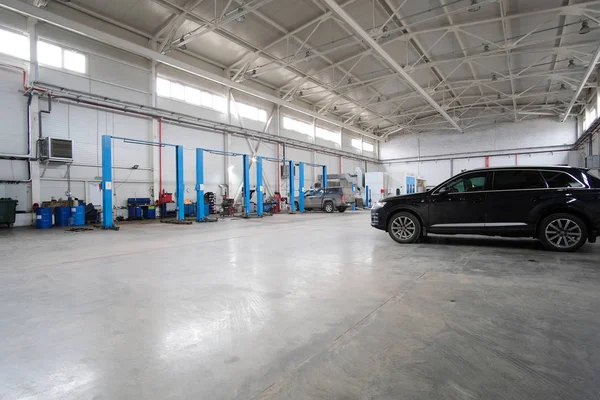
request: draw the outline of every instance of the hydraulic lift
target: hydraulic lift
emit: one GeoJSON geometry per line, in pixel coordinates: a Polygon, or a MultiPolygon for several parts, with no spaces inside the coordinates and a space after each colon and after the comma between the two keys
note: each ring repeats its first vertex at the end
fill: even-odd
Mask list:
{"type": "MultiPolygon", "coordinates": [[[[316,164],[310,163],[300,162],[298,163],[299,169],[299,187],[298,189],[299,193],[298,204],[299,212],[305,212],[304,203],[304,191],[305,169],[306,165],[314,167],[318,167],[322,168],[323,181],[322,184],[323,188],[328,188],[327,181],[327,165],[316,164]]],[[[292,197],[292,205],[293,203],[293,199],[292,197]]],[[[294,169],[291,167],[292,171],[294,169]]]]}
{"type": "Polygon", "coordinates": [[[122,140],[126,143],[149,146],[174,147],[176,154],[176,176],[177,220],[184,220],[184,200],[183,159],[183,146],[165,143],[147,141],[136,139],[106,135],[102,135],[102,182],[101,186],[102,192],[102,226],[105,230],[114,228],[113,219],[113,192],[112,169],[112,144],[113,140],[122,140]]]}

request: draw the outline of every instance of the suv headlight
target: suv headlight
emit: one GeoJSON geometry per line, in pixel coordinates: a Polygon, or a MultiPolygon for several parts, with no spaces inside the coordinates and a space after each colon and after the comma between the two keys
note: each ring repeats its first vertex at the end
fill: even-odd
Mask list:
{"type": "Polygon", "coordinates": [[[382,207],[384,207],[385,203],[385,202],[378,201],[373,204],[372,209],[378,209],[382,207]]]}

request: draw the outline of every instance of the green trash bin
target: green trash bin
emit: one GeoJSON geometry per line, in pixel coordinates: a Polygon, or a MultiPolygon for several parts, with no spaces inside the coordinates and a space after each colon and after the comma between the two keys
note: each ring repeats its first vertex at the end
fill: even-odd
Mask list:
{"type": "Polygon", "coordinates": [[[16,206],[19,201],[8,198],[0,198],[0,225],[5,225],[10,228],[15,222],[16,218],[16,206]]]}

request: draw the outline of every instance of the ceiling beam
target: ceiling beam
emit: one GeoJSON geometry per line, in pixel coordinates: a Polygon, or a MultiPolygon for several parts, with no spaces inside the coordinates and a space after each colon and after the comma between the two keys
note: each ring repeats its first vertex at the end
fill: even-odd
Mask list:
{"type": "Polygon", "coordinates": [[[366,44],[367,44],[378,54],[395,70],[402,76],[404,80],[418,92],[420,93],[424,100],[428,103],[453,126],[462,133],[462,128],[458,125],[456,121],[445,112],[434,99],[430,97],[422,87],[407,73],[403,69],[358,23],[333,0],[324,0],[334,12],[348,24],[356,33],[362,37],[366,44]]]}
{"type": "Polygon", "coordinates": [[[320,115],[313,111],[297,105],[283,101],[277,97],[253,88],[236,83],[226,78],[173,58],[143,46],[58,15],[25,3],[19,0],[2,0],[0,7],[27,16],[31,17],[74,33],[145,58],[156,61],[171,67],[221,85],[295,111],[324,121],[331,124],[376,140],[382,139],[375,135],[369,134],[354,126],[342,123],[334,119],[320,115]]]}
{"type": "Polygon", "coordinates": [[[594,54],[579,85],[576,90],[575,93],[568,106],[563,117],[561,118],[561,122],[565,122],[568,117],[570,112],[575,104],[584,87],[592,73],[595,69],[595,67],[598,62],[600,58],[600,44],[594,54]]]}

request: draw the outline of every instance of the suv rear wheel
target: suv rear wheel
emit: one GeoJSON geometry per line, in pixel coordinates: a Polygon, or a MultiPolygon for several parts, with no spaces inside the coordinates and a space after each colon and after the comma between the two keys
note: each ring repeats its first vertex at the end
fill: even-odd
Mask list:
{"type": "Polygon", "coordinates": [[[406,212],[400,212],[393,215],[390,220],[388,226],[388,232],[391,238],[397,242],[403,244],[414,243],[420,238],[422,229],[420,221],[413,214],[406,212]]]}
{"type": "Polygon", "coordinates": [[[581,219],[571,214],[560,213],[548,216],[541,222],[538,234],[539,239],[545,247],[549,250],[564,252],[575,251],[585,244],[588,237],[587,227],[581,219]]]}
{"type": "Polygon", "coordinates": [[[332,202],[330,201],[328,201],[324,203],[324,208],[325,212],[330,213],[332,213],[334,210],[334,206],[332,202]]]}

